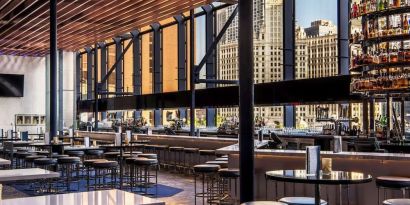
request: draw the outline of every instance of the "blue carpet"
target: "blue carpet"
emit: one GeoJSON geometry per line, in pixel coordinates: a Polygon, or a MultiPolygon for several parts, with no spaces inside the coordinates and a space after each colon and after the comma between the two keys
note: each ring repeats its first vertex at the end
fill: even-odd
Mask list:
{"type": "MultiPolygon", "coordinates": [[[[157,185],[147,189],[147,191],[150,197],[160,198],[165,197],[170,197],[175,195],[183,191],[183,190],[178,188],[167,186],[165,185],[159,184],[157,185]]],[[[38,194],[31,188],[31,184],[29,183],[19,183],[9,185],[13,187],[17,190],[29,196],[37,196],[38,194]]],[[[79,190],[77,182],[75,182],[71,183],[69,193],[76,192],[85,192],[87,191],[86,180],[80,180],[79,190]]],[[[135,186],[133,190],[137,195],[141,192],[145,191],[145,189],[143,188],[135,188],[135,186]]],[[[130,189],[126,187],[126,188],[122,187],[124,191],[130,191],[130,189]]],[[[64,191],[65,189],[59,184],[60,188],[58,189],[64,191]]],[[[89,191],[92,191],[91,187],[89,191]]],[[[119,188],[118,186],[115,188],[119,188]]],[[[119,181],[118,179],[117,182],[119,181]]]]}

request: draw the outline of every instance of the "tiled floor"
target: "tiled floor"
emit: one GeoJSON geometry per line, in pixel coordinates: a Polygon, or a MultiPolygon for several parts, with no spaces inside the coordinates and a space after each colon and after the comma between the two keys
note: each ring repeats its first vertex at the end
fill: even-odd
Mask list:
{"type": "MultiPolygon", "coordinates": [[[[167,171],[160,171],[159,174],[158,182],[163,185],[172,187],[184,190],[178,193],[174,196],[162,198],[157,198],[161,201],[165,201],[167,205],[190,205],[194,204],[194,181],[192,176],[185,175],[180,173],[176,174],[171,173],[167,171]]],[[[12,186],[4,186],[2,192],[2,198],[5,199],[15,198],[28,197],[25,193],[15,190],[12,186]]]]}

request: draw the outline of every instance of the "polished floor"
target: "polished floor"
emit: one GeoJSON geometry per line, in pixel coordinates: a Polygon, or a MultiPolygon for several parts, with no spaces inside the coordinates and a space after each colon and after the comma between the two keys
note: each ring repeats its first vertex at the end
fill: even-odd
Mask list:
{"type": "MultiPolygon", "coordinates": [[[[159,174],[158,181],[161,185],[183,190],[174,195],[167,197],[158,198],[158,200],[163,201],[168,205],[189,205],[194,204],[194,181],[192,176],[181,174],[177,174],[171,173],[167,171],[160,171],[159,174]]],[[[11,186],[5,185],[2,190],[2,199],[9,199],[13,198],[30,197],[23,192],[17,190],[11,186]]]]}

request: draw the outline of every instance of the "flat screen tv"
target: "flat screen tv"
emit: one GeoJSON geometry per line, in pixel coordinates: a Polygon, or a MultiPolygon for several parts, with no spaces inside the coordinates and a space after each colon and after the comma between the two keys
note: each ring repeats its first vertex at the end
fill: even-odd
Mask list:
{"type": "Polygon", "coordinates": [[[0,97],[23,97],[24,95],[24,75],[4,74],[0,74],[0,97]]]}

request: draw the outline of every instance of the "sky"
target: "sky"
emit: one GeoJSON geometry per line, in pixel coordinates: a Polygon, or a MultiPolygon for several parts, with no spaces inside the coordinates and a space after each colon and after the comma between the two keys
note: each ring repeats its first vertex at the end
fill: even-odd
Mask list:
{"type": "Polygon", "coordinates": [[[296,14],[297,24],[305,28],[310,26],[310,23],[318,19],[325,19],[330,20],[334,23],[333,24],[337,25],[337,0],[296,0],[296,14]]]}

